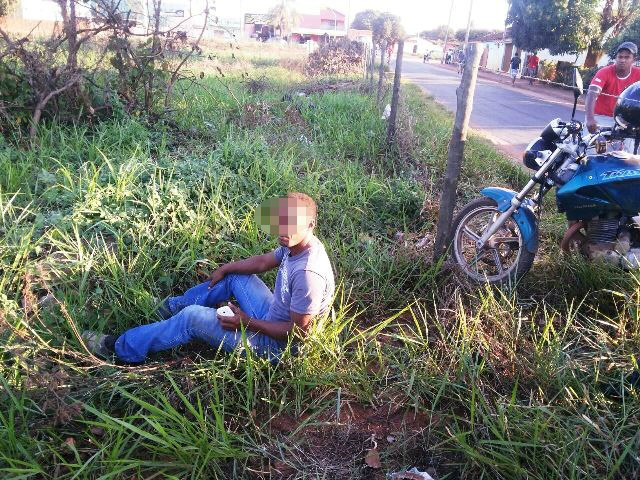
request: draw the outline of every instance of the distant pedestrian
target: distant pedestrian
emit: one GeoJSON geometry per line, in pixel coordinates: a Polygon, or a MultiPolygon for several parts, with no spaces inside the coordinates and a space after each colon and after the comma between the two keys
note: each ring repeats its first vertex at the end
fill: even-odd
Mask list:
{"type": "Polygon", "coordinates": [[[462,74],[464,67],[466,59],[466,58],[465,54],[463,50],[460,50],[458,54],[458,74],[462,74]]]}
{"type": "Polygon", "coordinates": [[[451,55],[450,51],[447,51],[445,57],[445,64],[450,64],[451,62],[451,55]]]}
{"type": "Polygon", "coordinates": [[[519,55],[520,54],[516,52],[514,56],[512,58],[510,62],[510,74],[512,78],[512,85],[515,84],[515,81],[519,72],[520,67],[521,63],[521,59],[519,55]]]}
{"type": "Polygon", "coordinates": [[[530,57],[529,56],[528,63],[528,67],[529,85],[533,85],[533,81],[537,76],[538,69],[539,63],[539,58],[534,51],[530,57]]]}
{"type": "Polygon", "coordinates": [[[423,63],[428,63],[430,61],[431,57],[431,51],[425,53],[423,57],[423,63]]]}

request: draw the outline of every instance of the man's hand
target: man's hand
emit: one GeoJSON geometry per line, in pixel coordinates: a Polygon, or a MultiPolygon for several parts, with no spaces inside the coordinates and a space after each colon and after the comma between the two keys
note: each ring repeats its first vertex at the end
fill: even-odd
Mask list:
{"type": "Polygon", "coordinates": [[[220,281],[228,274],[238,274],[249,275],[261,273],[277,268],[279,264],[272,251],[268,253],[251,257],[241,260],[224,264],[215,270],[208,276],[209,284],[209,288],[212,288],[216,283],[220,281]]]}
{"type": "Polygon", "coordinates": [[[639,164],[640,162],[640,155],[635,155],[629,152],[622,150],[617,151],[611,152],[611,155],[622,160],[627,162],[631,164],[639,164]]]}
{"type": "Polygon", "coordinates": [[[586,125],[587,129],[591,134],[595,134],[599,129],[600,128],[596,121],[595,122],[595,118],[591,117],[593,118],[587,118],[586,125]]]}
{"type": "Polygon", "coordinates": [[[222,265],[222,266],[216,269],[211,273],[210,274],[207,279],[208,280],[210,281],[208,288],[212,288],[218,282],[223,279],[226,274],[225,268],[224,270],[225,265],[222,265]]]}
{"type": "Polygon", "coordinates": [[[229,308],[233,311],[234,315],[232,316],[218,316],[219,321],[221,326],[225,329],[234,331],[240,329],[243,325],[248,328],[251,317],[244,312],[238,307],[229,302],[228,304],[229,308]]]}

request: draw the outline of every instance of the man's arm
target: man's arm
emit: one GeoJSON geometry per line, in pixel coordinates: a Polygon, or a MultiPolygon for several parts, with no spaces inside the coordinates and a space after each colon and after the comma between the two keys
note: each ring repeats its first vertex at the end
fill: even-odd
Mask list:
{"type": "Polygon", "coordinates": [[[208,278],[210,281],[210,287],[222,279],[227,274],[231,273],[248,274],[248,275],[262,273],[277,267],[278,263],[273,252],[269,252],[264,254],[250,257],[246,259],[228,263],[221,266],[212,272],[208,278]]]}
{"type": "Polygon", "coordinates": [[[290,321],[282,321],[272,322],[264,321],[252,318],[244,312],[238,307],[230,303],[229,306],[235,315],[232,317],[218,317],[223,328],[230,330],[237,330],[244,326],[249,330],[267,335],[278,340],[286,340],[295,327],[304,337],[307,333],[314,315],[312,314],[302,314],[290,311],[290,321]]]}
{"type": "Polygon", "coordinates": [[[601,88],[595,85],[591,85],[588,90],[587,95],[585,102],[585,109],[586,127],[591,134],[596,133],[599,127],[596,121],[594,116],[595,106],[596,101],[600,93],[601,88]]]}

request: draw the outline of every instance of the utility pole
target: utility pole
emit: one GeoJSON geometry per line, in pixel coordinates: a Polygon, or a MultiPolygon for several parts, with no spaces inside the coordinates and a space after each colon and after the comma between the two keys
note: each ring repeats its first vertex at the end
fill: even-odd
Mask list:
{"type": "Polygon", "coordinates": [[[451,4],[450,9],[445,37],[443,51],[443,55],[440,63],[444,63],[446,58],[446,54],[448,45],[448,39],[450,28],[452,13],[455,1],[456,0],[451,0],[451,4]]]}
{"type": "Polygon", "coordinates": [[[348,35],[348,31],[350,27],[350,18],[351,4],[351,0],[347,0],[347,14],[346,18],[345,29],[348,35]]]}
{"type": "Polygon", "coordinates": [[[465,49],[468,43],[470,29],[471,23],[472,14],[473,2],[475,0],[470,0],[469,10],[467,26],[466,31],[464,46],[465,49]]]}

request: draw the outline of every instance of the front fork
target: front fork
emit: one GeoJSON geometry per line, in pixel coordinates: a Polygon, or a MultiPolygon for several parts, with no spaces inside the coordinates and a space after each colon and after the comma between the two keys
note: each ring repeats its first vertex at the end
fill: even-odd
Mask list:
{"type": "MultiPolygon", "coordinates": [[[[537,184],[543,184],[543,178],[545,174],[555,163],[558,156],[563,153],[563,149],[557,149],[550,157],[548,161],[535,173],[523,189],[512,198],[510,207],[498,216],[498,217],[487,229],[476,242],[476,247],[479,251],[484,248],[489,238],[493,236],[521,205],[523,201],[526,197],[537,184]]],[[[540,199],[537,195],[533,200],[537,203],[540,199]]],[[[543,195],[541,190],[539,195],[543,195]]]]}

